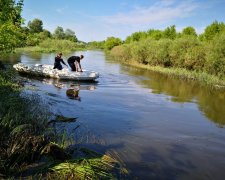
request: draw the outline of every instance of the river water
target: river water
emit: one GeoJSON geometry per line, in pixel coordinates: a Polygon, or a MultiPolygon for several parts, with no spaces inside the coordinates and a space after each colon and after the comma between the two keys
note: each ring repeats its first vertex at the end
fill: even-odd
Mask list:
{"type": "MultiPolygon", "coordinates": [[[[96,82],[68,82],[42,78],[30,78],[31,82],[35,85],[36,92],[43,98],[53,114],[69,117],[77,117],[77,122],[73,123],[66,123],[61,126],[66,129],[68,134],[81,144],[103,153],[113,154],[122,161],[130,172],[130,179],[224,179],[225,175],[225,90],[216,90],[199,84],[195,82],[189,82],[145,70],[127,66],[114,62],[101,51],[85,51],[64,55],[64,61],[70,56],[84,54],[85,58],[81,62],[83,69],[99,71],[100,77],[96,82]],[[80,89],[79,94],[80,99],[72,99],[66,96],[66,90],[72,86],[80,89]],[[89,135],[80,140],[79,134],[84,132],[89,135]],[[79,133],[78,129],[82,129],[79,133]]],[[[46,64],[54,64],[54,54],[37,54],[19,54],[10,56],[1,60],[14,64],[20,62],[31,64],[39,63],[46,64]]]]}

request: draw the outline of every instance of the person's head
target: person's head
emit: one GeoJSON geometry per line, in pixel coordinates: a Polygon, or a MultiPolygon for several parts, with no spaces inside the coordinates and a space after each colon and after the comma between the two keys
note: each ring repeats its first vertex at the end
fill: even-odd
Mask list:
{"type": "Polygon", "coordinates": [[[61,51],[60,54],[59,52],[57,56],[59,57],[63,56],[62,55],[61,51]]]}
{"type": "Polygon", "coordinates": [[[82,55],[80,55],[80,59],[83,59],[85,57],[82,55]]]}

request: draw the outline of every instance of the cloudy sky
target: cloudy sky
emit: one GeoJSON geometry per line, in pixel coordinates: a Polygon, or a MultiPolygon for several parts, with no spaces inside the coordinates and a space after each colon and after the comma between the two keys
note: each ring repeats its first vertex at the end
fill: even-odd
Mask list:
{"type": "Polygon", "coordinates": [[[193,26],[196,30],[199,33],[203,32],[206,26],[216,20],[220,22],[225,22],[225,0],[24,0],[24,5],[22,14],[26,24],[36,18],[43,20],[43,27],[53,33],[57,26],[61,26],[65,30],[68,28],[74,31],[79,40],[85,41],[87,42],[96,40],[99,41],[111,36],[118,37],[124,40],[126,37],[134,32],[141,31],[145,31],[149,29],[158,29],[163,30],[167,27],[172,25],[176,26],[177,31],[181,31],[184,27],[193,26]]]}

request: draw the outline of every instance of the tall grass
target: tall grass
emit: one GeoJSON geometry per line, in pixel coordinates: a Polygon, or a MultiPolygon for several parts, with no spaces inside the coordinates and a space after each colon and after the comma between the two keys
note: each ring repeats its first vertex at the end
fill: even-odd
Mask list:
{"type": "Polygon", "coordinates": [[[47,144],[43,135],[46,130],[47,124],[48,114],[43,107],[37,96],[22,96],[18,84],[12,82],[12,79],[15,79],[10,71],[0,71],[0,129],[1,133],[0,160],[0,174],[5,174],[3,175],[9,176],[18,172],[22,164],[26,164],[31,161],[33,161],[39,157],[40,150],[43,146],[47,144]]]}

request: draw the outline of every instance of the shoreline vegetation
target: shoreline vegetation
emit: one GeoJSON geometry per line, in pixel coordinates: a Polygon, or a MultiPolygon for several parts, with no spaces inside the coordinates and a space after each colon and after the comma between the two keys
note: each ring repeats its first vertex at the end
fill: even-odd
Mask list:
{"type": "MultiPolygon", "coordinates": [[[[136,61],[131,61],[127,62],[122,62],[123,64],[138,68],[144,69],[148,70],[168,76],[171,78],[177,78],[189,81],[197,81],[201,84],[206,85],[208,85],[212,87],[221,89],[225,88],[225,79],[222,79],[216,76],[208,74],[204,72],[190,71],[183,68],[168,68],[159,66],[155,66],[147,65],[139,63],[136,61]]],[[[114,60],[117,61],[119,60],[114,60]]]]}
{"type": "Polygon", "coordinates": [[[50,39],[47,39],[43,41],[42,42],[35,46],[29,46],[18,48],[15,49],[15,52],[32,52],[49,53],[53,52],[55,53],[62,52],[66,53],[79,50],[84,50],[85,48],[85,44],[83,43],[76,42],[72,42],[68,40],[50,39]]]}
{"type": "Polygon", "coordinates": [[[114,46],[108,50],[109,54],[116,60],[120,62],[138,67],[140,67],[172,76],[176,76],[185,79],[192,79],[208,85],[212,85],[218,87],[224,87],[225,85],[225,24],[216,21],[208,26],[203,34],[197,36],[193,28],[188,27],[181,33],[176,32],[175,26],[169,27],[163,31],[155,30],[150,30],[147,32],[140,32],[134,33],[130,36],[128,36],[124,43],[114,46]],[[188,33],[185,32],[188,28],[188,33]]]}
{"type": "MultiPolygon", "coordinates": [[[[9,67],[4,67],[4,69],[0,69],[0,131],[1,135],[0,140],[0,179],[17,178],[41,178],[50,179],[54,178],[69,179],[103,179],[118,178],[128,173],[127,170],[122,167],[118,161],[105,154],[100,154],[89,149],[77,146],[73,141],[68,138],[66,134],[60,133],[55,130],[57,123],[69,123],[68,121],[74,122],[74,118],[70,118],[51,114],[47,106],[36,93],[31,90],[30,93],[25,92],[27,84],[26,80],[17,77],[15,71],[9,67]],[[79,155],[74,156],[74,153],[79,155]]],[[[59,132],[64,132],[63,130],[59,132]]]]}

